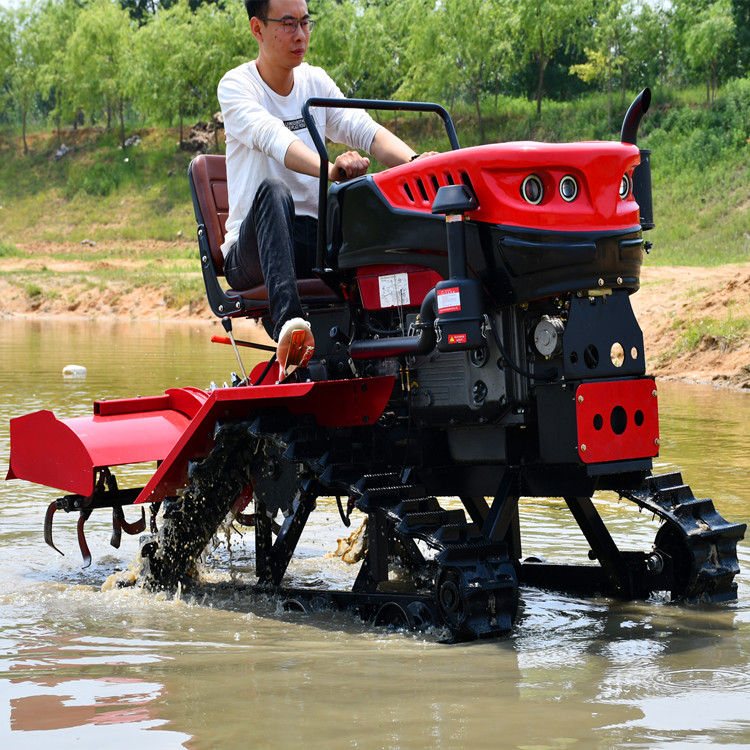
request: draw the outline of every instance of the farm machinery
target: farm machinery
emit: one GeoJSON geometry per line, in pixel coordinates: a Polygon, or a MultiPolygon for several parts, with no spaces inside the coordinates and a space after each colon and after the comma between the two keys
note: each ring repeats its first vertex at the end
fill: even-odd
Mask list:
{"type": "Polygon", "coordinates": [[[652,223],[650,152],[638,148],[636,133],[651,99],[646,88],[626,112],[620,142],[541,143],[515,142],[461,148],[447,111],[435,104],[316,99],[308,100],[302,113],[322,159],[316,277],[297,282],[316,339],[314,357],[287,377],[273,358],[245,374],[231,320],[252,317],[270,328],[266,288],[225,289],[220,248],[228,208],[224,157],[199,155],[189,169],[198,233],[200,259],[210,307],[222,320],[240,363],[229,387],[171,389],[159,396],[95,402],[93,415],[64,420],[45,410],[11,420],[10,476],[57,488],[67,494],[49,505],[44,536],[51,546],[54,511],[78,512],[79,542],[88,563],[83,523],[95,509],[112,509],[115,544],[123,531],[141,534],[142,586],[170,590],[190,584],[204,549],[228,516],[254,528],[255,583],[248,589],[278,595],[290,608],[349,607],[378,623],[413,628],[437,626],[459,641],[509,632],[516,616],[520,584],[631,600],[666,591],[673,601],[722,603],[736,599],[737,547],[746,527],[722,519],[710,499],[697,499],[678,473],[652,474],[659,447],[658,386],[646,373],[643,337],[631,307],[652,223]],[[451,150],[327,188],[327,147],[317,131],[313,111],[333,106],[430,112],[442,117],[451,150]],[[366,538],[354,584],[346,590],[285,585],[285,575],[318,498],[335,498],[345,525],[354,508],[366,517],[366,538]],[[518,502],[525,497],[562,497],[590,547],[588,560],[573,564],[523,556],[518,502]],[[641,551],[620,550],[591,498],[599,490],[613,491],[661,521],[651,548],[641,551]],[[144,487],[120,489],[113,470],[117,465],[157,461],[156,471],[144,487]],[[125,522],[123,505],[151,505],[151,521],[125,522]]]}

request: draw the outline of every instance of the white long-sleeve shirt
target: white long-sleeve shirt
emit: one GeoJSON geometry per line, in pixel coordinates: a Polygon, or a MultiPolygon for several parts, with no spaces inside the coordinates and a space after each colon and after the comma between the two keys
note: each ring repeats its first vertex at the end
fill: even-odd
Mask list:
{"type": "MultiPolygon", "coordinates": [[[[251,206],[260,183],[267,178],[279,178],[289,186],[294,200],[296,215],[318,216],[318,178],[297,173],[284,166],[284,159],[289,146],[298,138],[315,151],[314,143],[302,116],[302,106],[309,97],[343,98],[343,94],[324,70],[304,63],[294,69],[294,84],[290,95],[280,96],[267,86],[257,71],[254,60],[227,72],[218,85],[218,97],[224,118],[226,141],[226,160],[229,204],[230,208],[222,251],[225,256],[239,236],[239,229],[251,206]]],[[[376,133],[381,127],[363,109],[313,108],[312,114],[321,136],[335,142],[368,152],[376,133]]]]}

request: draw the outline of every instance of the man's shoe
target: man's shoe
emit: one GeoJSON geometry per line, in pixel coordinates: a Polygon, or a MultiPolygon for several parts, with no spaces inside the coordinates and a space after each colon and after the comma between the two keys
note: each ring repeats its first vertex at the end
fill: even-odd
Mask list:
{"type": "Polygon", "coordinates": [[[289,375],[288,368],[305,367],[314,353],[315,344],[309,321],[298,317],[285,322],[281,330],[277,347],[277,360],[284,373],[289,375]]]}

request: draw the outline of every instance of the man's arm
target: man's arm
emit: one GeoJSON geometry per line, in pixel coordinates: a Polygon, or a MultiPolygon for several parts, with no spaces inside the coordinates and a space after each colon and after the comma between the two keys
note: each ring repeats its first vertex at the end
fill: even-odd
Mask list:
{"type": "Polygon", "coordinates": [[[387,167],[391,167],[406,163],[412,159],[415,155],[415,151],[399,138],[385,128],[381,128],[374,137],[370,149],[370,153],[380,162],[387,167]]]}
{"type": "MultiPolygon", "coordinates": [[[[292,142],[286,152],[284,159],[284,166],[293,171],[316,177],[320,175],[320,156],[300,140],[292,142]]],[[[329,162],[328,169],[328,181],[333,181],[349,179],[366,174],[370,163],[369,158],[361,156],[357,151],[349,151],[338,156],[334,162],[329,162]]]]}

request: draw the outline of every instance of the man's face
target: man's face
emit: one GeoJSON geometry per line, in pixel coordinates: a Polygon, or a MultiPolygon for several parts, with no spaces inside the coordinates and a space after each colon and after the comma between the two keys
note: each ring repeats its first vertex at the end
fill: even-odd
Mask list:
{"type": "MultiPolygon", "coordinates": [[[[253,31],[260,44],[262,55],[275,64],[291,68],[296,67],[303,62],[307,51],[309,40],[309,34],[298,24],[296,29],[291,33],[287,32],[282,23],[275,21],[260,22],[256,25],[252,24],[253,31]]],[[[268,7],[268,18],[281,19],[301,20],[309,17],[306,0],[271,0],[268,7]]]]}

